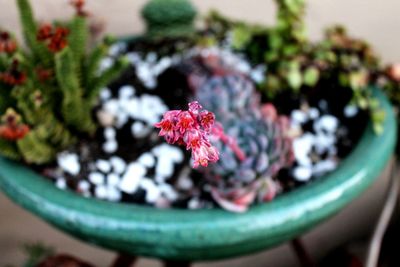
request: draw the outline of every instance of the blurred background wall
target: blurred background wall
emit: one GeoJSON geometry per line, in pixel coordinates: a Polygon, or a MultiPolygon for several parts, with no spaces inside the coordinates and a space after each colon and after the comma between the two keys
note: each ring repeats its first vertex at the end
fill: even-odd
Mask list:
{"type": "MultiPolygon", "coordinates": [[[[323,28],[334,23],[346,24],[353,35],[369,40],[385,61],[390,62],[400,61],[400,0],[308,0],[307,23],[311,38],[316,39],[320,37],[323,28]]],[[[107,22],[107,31],[119,35],[123,35],[141,32],[144,28],[138,12],[146,0],[87,0],[91,12],[107,22]]],[[[211,8],[215,8],[227,15],[255,22],[271,24],[274,20],[275,7],[272,0],[192,0],[203,14],[211,8]]],[[[38,18],[44,21],[54,18],[67,17],[72,13],[72,9],[67,6],[68,0],[32,0],[38,18]]],[[[0,0],[0,26],[9,29],[18,29],[17,15],[14,0],[0,0]]]]}

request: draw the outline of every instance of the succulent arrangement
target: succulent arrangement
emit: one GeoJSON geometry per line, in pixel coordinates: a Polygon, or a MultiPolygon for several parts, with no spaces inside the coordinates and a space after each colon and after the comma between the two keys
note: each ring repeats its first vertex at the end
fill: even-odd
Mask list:
{"type": "Polygon", "coordinates": [[[358,140],[367,122],[367,113],[372,119],[376,133],[380,134],[385,116],[369,87],[380,85],[399,104],[400,68],[396,65],[383,70],[369,45],[363,41],[350,37],[342,27],[329,28],[322,42],[312,43],[307,40],[303,18],[305,10],[305,0],[276,0],[278,8],[276,26],[268,27],[231,20],[213,11],[205,20],[205,28],[197,32],[194,26],[196,11],[188,0],[151,0],[143,7],[142,16],[146,20],[147,32],[144,38],[129,42],[118,42],[106,37],[100,44],[90,47],[88,22],[89,14],[85,9],[83,0],[72,0],[76,13],[71,21],[40,24],[35,21],[28,0],[17,0],[27,51],[19,46],[13,35],[0,30],[0,121],[0,153],[6,157],[33,165],[62,189],[71,189],[84,196],[110,201],[136,203],[161,207],[205,208],[219,206],[232,212],[245,212],[251,205],[271,200],[277,195],[322,176],[336,168],[358,140]],[[351,127],[355,122],[361,127],[356,131],[351,127]],[[191,157],[185,150],[191,150],[191,157]]]}
{"type": "Polygon", "coordinates": [[[4,114],[0,128],[0,150],[3,155],[15,160],[22,160],[31,164],[45,164],[54,160],[57,152],[70,146],[76,142],[79,136],[89,136],[94,134],[97,127],[94,121],[92,112],[98,101],[98,95],[101,89],[120,74],[127,66],[127,61],[122,58],[115,59],[111,67],[104,70],[100,69],[101,60],[106,56],[112,40],[105,40],[88,52],[89,30],[87,20],[88,13],[84,9],[84,0],[75,0],[71,2],[76,10],[76,14],[72,20],[67,22],[47,23],[41,24],[36,22],[33,16],[32,10],[28,0],[17,0],[24,37],[28,50],[24,50],[10,33],[2,31],[0,41],[0,87],[2,94],[0,105],[0,114],[4,114]]]}

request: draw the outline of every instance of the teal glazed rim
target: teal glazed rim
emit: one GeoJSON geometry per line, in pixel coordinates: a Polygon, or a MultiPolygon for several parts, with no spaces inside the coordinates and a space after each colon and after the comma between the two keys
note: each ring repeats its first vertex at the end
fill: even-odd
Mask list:
{"type": "Polygon", "coordinates": [[[370,124],[358,144],[347,158],[342,161],[338,169],[322,179],[280,196],[272,202],[258,205],[243,214],[234,214],[220,209],[200,210],[184,210],[172,209],[164,210],[136,205],[111,203],[82,197],[72,192],[58,189],[52,183],[21,164],[0,158],[0,187],[13,201],[32,213],[65,232],[88,243],[119,252],[135,255],[166,259],[196,261],[230,258],[252,253],[274,246],[298,236],[336,213],[358,196],[378,177],[393,153],[397,137],[397,128],[395,116],[389,102],[380,90],[374,89],[375,94],[386,113],[384,132],[380,135],[375,135],[370,124]]]}

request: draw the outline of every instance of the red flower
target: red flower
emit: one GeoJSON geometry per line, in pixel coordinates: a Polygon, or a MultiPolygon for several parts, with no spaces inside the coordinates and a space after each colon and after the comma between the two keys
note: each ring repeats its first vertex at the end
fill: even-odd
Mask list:
{"type": "Polygon", "coordinates": [[[12,53],[17,49],[17,44],[10,36],[8,32],[0,32],[0,53],[4,52],[7,53],[11,54],[12,53]]]}
{"type": "Polygon", "coordinates": [[[208,162],[215,162],[219,160],[219,153],[217,149],[208,142],[204,140],[200,143],[200,146],[192,150],[193,168],[196,168],[201,165],[201,166],[206,167],[208,166],[208,162]]]}
{"type": "Polygon", "coordinates": [[[52,77],[53,73],[51,69],[45,69],[41,67],[39,67],[35,69],[38,80],[42,83],[46,82],[48,80],[52,77]]]}
{"type": "Polygon", "coordinates": [[[213,125],[214,125],[215,121],[215,116],[212,112],[206,111],[202,111],[200,114],[200,122],[202,127],[207,130],[210,130],[213,125]]]}
{"type": "Polygon", "coordinates": [[[9,109],[3,117],[2,119],[3,123],[0,127],[0,138],[2,138],[10,141],[14,141],[19,140],[25,137],[26,135],[30,130],[30,129],[27,125],[20,122],[21,120],[20,116],[13,110],[9,109]]]}
{"type": "Polygon", "coordinates": [[[48,48],[51,52],[55,53],[60,51],[66,47],[68,43],[66,38],[69,34],[69,30],[66,28],[62,27],[58,27],[54,28],[52,25],[48,24],[43,24],[39,29],[37,35],[37,39],[46,43],[48,48]]]}
{"type": "Polygon", "coordinates": [[[55,30],[55,32],[51,38],[50,41],[48,45],[48,49],[54,53],[56,53],[60,51],[66,47],[68,43],[67,42],[66,37],[68,36],[69,32],[68,28],[58,27],[55,30]]]}
{"type": "Polygon", "coordinates": [[[191,130],[194,126],[195,128],[195,120],[192,116],[190,112],[186,111],[181,111],[177,116],[177,120],[176,129],[182,134],[186,133],[184,132],[191,130]]]}
{"type": "Polygon", "coordinates": [[[76,13],[78,16],[82,16],[84,17],[89,15],[89,13],[83,9],[85,4],[85,0],[71,0],[71,5],[76,9],[76,13]]]}
{"type": "Polygon", "coordinates": [[[14,60],[12,64],[10,69],[8,71],[0,73],[0,81],[7,84],[12,85],[19,85],[23,84],[26,80],[26,74],[18,69],[19,65],[19,62],[16,60],[14,60]]]}
{"type": "Polygon", "coordinates": [[[197,101],[189,103],[189,111],[174,110],[166,112],[161,122],[155,124],[155,128],[161,128],[159,136],[164,136],[168,143],[173,144],[186,145],[187,150],[192,150],[193,167],[195,168],[201,165],[205,167],[208,165],[208,162],[216,162],[219,158],[219,154],[216,148],[212,146],[209,140],[209,135],[214,122],[214,114],[207,111],[199,111],[203,108],[197,101]]]}
{"type": "Polygon", "coordinates": [[[50,39],[53,35],[53,28],[51,24],[46,23],[41,25],[36,36],[38,41],[44,41],[50,39]]]}

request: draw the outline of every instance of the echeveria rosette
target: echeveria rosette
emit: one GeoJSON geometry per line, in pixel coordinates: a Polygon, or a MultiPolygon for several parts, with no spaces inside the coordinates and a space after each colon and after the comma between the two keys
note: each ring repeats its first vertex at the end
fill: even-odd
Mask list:
{"type": "Polygon", "coordinates": [[[205,170],[206,177],[210,185],[212,185],[212,196],[219,204],[226,209],[237,212],[242,212],[247,210],[248,206],[255,202],[263,202],[272,200],[280,190],[279,183],[274,179],[279,171],[283,168],[290,166],[293,160],[291,140],[286,134],[289,126],[285,117],[258,117],[250,114],[231,121],[224,125],[226,135],[233,139],[244,154],[243,158],[238,157],[231,147],[226,145],[222,140],[213,140],[213,143],[220,153],[220,160],[205,170]]]}
{"type": "Polygon", "coordinates": [[[206,109],[214,113],[217,121],[221,123],[225,134],[231,141],[227,142],[222,137],[211,140],[220,153],[220,160],[203,171],[212,189],[211,192],[214,199],[219,205],[228,210],[238,212],[246,211],[248,207],[255,202],[271,201],[280,190],[279,182],[274,179],[280,170],[291,165],[293,161],[292,144],[287,134],[289,127],[288,117],[279,116],[273,104],[261,104],[260,97],[250,80],[241,74],[229,74],[221,76],[217,75],[205,81],[202,86],[196,89],[196,98],[203,103],[206,109]],[[235,151],[235,147],[239,148],[243,155],[235,151]]]}
{"type": "Polygon", "coordinates": [[[203,103],[205,108],[213,112],[219,122],[224,123],[240,115],[256,112],[260,107],[260,95],[255,92],[252,82],[241,74],[228,74],[221,76],[214,76],[207,80],[196,92],[196,99],[203,103]]]}

